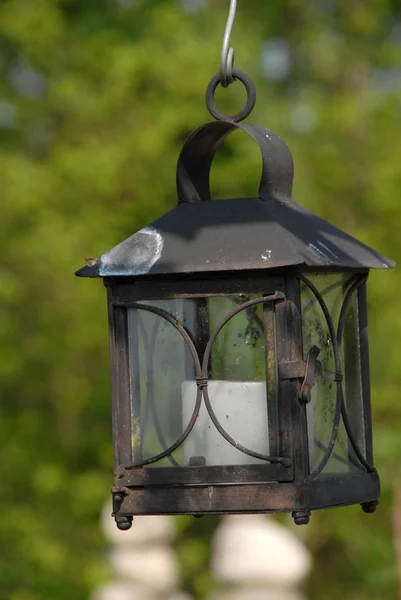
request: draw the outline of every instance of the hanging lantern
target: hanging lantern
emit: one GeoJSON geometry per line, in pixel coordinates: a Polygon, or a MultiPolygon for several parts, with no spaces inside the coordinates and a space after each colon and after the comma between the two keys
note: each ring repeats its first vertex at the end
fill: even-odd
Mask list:
{"type": "Polygon", "coordinates": [[[112,383],[115,480],[113,490],[113,512],[119,529],[129,529],[134,514],[204,514],[292,512],[296,524],[307,524],[312,510],[359,503],[367,513],[375,510],[380,494],[379,476],[373,466],[366,300],[366,285],[369,269],[394,267],[394,263],[292,201],[293,165],[291,154],[284,141],[265,128],[238,123],[251,111],[255,101],[254,85],[246,75],[235,70],[229,74],[244,83],[249,94],[246,108],[237,115],[226,117],[217,111],[212,98],[221,76],[214,77],[206,94],[209,110],[218,120],[198,128],[185,143],[177,164],[177,207],[77,272],[78,277],[102,277],[108,293],[112,383]],[[239,129],[252,136],[262,153],[262,175],[258,198],[210,201],[209,174],[214,154],[227,135],[239,129]]]}

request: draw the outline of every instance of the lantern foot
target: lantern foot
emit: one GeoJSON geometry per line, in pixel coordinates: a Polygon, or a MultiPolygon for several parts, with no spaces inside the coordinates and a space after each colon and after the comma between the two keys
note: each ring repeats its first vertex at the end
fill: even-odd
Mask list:
{"type": "Polygon", "coordinates": [[[296,511],[292,512],[292,516],[296,525],[306,525],[309,523],[311,515],[311,511],[307,510],[304,510],[300,511],[296,511]]]}
{"type": "Polygon", "coordinates": [[[373,514],[376,510],[379,503],[380,502],[376,500],[376,501],[367,502],[360,505],[365,513],[369,514],[373,514]]]}
{"type": "Polygon", "coordinates": [[[131,516],[116,516],[115,519],[116,524],[118,529],[122,531],[126,531],[130,529],[132,527],[133,517],[131,516]]]}

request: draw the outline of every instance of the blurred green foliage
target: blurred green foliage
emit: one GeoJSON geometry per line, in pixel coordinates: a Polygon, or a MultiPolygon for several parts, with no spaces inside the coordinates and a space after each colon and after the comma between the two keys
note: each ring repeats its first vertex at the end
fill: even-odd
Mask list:
{"type": "MultiPolygon", "coordinates": [[[[203,100],[206,84],[218,68],[220,47],[229,1],[117,0],[2,0],[0,7],[0,334],[1,443],[0,600],[84,600],[92,588],[108,577],[98,516],[112,482],[111,424],[105,294],[99,282],[76,280],[72,274],[85,258],[97,256],[175,205],[175,164],[180,147],[189,132],[208,119],[203,100]]],[[[397,0],[249,0],[241,3],[233,39],[238,67],[252,75],[258,87],[258,103],[250,121],[270,127],[290,144],[296,164],[295,197],[297,201],[396,260],[400,258],[401,207],[401,7],[397,0]]],[[[381,272],[370,277],[371,354],[376,455],[383,482],[383,498],[379,513],[369,518],[357,507],[314,515],[310,526],[300,532],[314,553],[316,566],[306,587],[311,600],[336,600],[340,595],[355,600],[394,600],[397,595],[397,572],[392,536],[393,488],[401,484],[400,387],[401,317],[397,292],[401,290],[398,274],[381,272]]],[[[218,157],[211,182],[217,198],[253,195],[257,189],[260,163],[258,152],[247,138],[234,134],[218,157]]],[[[208,545],[216,520],[180,518],[177,546],[187,587],[201,599],[213,584],[207,571],[208,545]]],[[[222,110],[235,111],[244,100],[240,84],[216,94],[222,110]]]]}

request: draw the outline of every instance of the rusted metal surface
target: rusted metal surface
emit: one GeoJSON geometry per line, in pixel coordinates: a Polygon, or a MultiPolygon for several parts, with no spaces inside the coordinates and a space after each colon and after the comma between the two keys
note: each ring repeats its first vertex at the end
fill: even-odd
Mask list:
{"type": "Polygon", "coordinates": [[[114,442],[114,464],[116,465],[132,460],[131,440],[131,418],[129,402],[129,355],[127,339],[127,330],[126,311],[123,309],[109,306],[110,342],[111,369],[112,391],[113,434],[114,442]]]}
{"type": "Polygon", "coordinates": [[[218,486],[212,485],[207,486],[151,488],[131,488],[128,494],[115,503],[115,513],[122,516],[146,514],[237,514],[257,512],[268,513],[323,509],[335,506],[343,506],[377,501],[380,494],[380,483],[377,474],[362,474],[354,476],[339,476],[315,481],[310,484],[280,483],[235,486],[225,485],[218,486]]]}
{"type": "MultiPolygon", "coordinates": [[[[299,401],[300,380],[292,379],[283,381],[279,383],[288,394],[287,408],[288,416],[286,417],[290,424],[291,446],[294,468],[294,481],[300,483],[304,481],[309,472],[309,456],[307,434],[306,409],[299,401]]],[[[288,277],[286,281],[286,296],[288,300],[282,310],[281,323],[277,325],[281,343],[279,347],[280,356],[279,363],[286,362],[299,362],[303,360],[302,333],[302,325],[299,280],[295,277],[288,277]]]]}
{"type": "Polygon", "coordinates": [[[281,380],[301,379],[305,377],[306,369],[306,362],[299,360],[297,361],[283,361],[279,363],[279,376],[281,380]]]}
{"type": "Polygon", "coordinates": [[[217,486],[213,485],[181,488],[171,487],[161,489],[151,488],[137,488],[133,490],[122,500],[119,514],[150,514],[159,512],[163,514],[197,514],[238,513],[252,511],[263,512],[271,510],[275,512],[291,511],[301,504],[307,503],[308,499],[303,490],[290,483],[268,484],[232,486],[228,485],[217,486]]]}
{"type": "Polygon", "coordinates": [[[288,482],[293,480],[293,470],[291,465],[283,465],[279,463],[259,465],[209,466],[193,466],[173,468],[156,467],[152,468],[137,468],[120,466],[116,472],[115,479],[116,485],[132,487],[146,487],[180,485],[198,485],[236,483],[265,483],[271,481],[288,482]]]}
{"type": "Polygon", "coordinates": [[[284,273],[279,276],[274,276],[272,272],[265,274],[255,271],[213,275],[208,273],[207,278],[197,276],[192,278],[154,278],[148,281],[139,280],[132,283],[131,279],[111,278],[107,278],[103,281],[109,290],[114,303],[126,306],[138,300],[153,300],[175,298],[200,298],[220,296],[239,296],[243,294],[259,294],[268,295],[277,292],[285,292],[284,273]]]}

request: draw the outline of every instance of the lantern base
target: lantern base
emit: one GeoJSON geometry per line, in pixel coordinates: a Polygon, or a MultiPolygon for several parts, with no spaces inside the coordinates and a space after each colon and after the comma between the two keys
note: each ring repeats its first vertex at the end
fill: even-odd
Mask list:
{"type": "MultiPolygon", "coordinates": [[[[124,487],[125,493],[118,503],[114,503],[114,515],[116,519],[136,515],[179,514],[199,516],[204,515],[243,514],[259,513],[269,514],[281,512],[292,513],[296,524],[306,524],[309,520],[311,511],[355,504],[360,504],[365,512],[375,512],[380,494],[380,482],[377,473],[367,473],[356,475],[336,476],[318,479],[311,482],[292,483],[286,482],[271,482],[251,484],[213,485],[184,485],[143,485],[144,475],[151,476],[151,469],[138,469],[142,474],[141,485],[132,486],[132,471],[128,471],[127,476],[120,479],[124,487]]],[[[128,522],[120,521],[122,528],[129,529],[128,522]]],[[[166,468],[166,471],[173,471],[173,477],[175,469],[166,468]]],[[[204,469],[204,467],[197,467],[193,469],[204,469]]]]}

